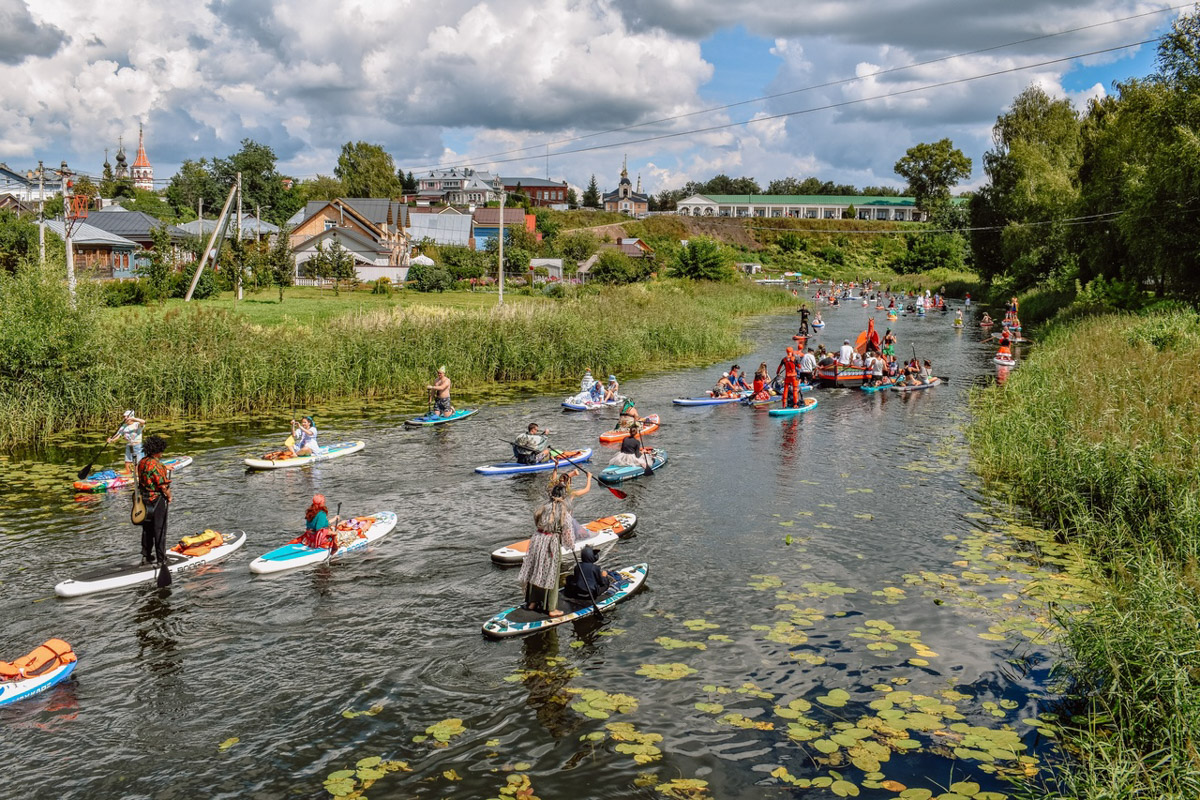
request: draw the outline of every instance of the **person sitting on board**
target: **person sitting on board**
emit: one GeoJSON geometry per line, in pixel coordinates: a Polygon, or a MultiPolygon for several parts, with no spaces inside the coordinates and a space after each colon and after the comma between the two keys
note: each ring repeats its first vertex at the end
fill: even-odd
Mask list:
{"type": "Polygon", "coordinates": [[[885,379],[884,375],[885,371],[885,356],[874,357],[871,366],[871,373],[870,384],[874,386],[884,385],[885,379]]]}
{"type": "Polygon", "coordinates": [[[314,455],[320,451],[317,440],[318,431],[311,416],[304,416],[299,421],[293,420],[291,422],[293,443],[289,446],[293,457],[314,455]]]}
{"type": "Polygon", "coordinates": [[[611,374],[608,377],[608,383],[604,391],[603,402],[617,402],[619,395],[619,384],[615,375],[611,374]]]}
{"type": "Polygon", "coordinates": [[[628,430],[628,435],[622,440],[618,453],[611,458],[609,464],[615,466],[645,467],[651,463],[648,454],[653,452],[652,448],[643,447],[640,436],[642,425],[635,422],[628,430]]]}
{"type": "Polygon", "coordinates": [[[598,380],[591,385],[588,394],[588,401],[594,403],[603,403],[605,398],[605,388],[598,380]]]}
{"type": "Polygon", "coordinates": [[[751,387],[746,382],[741,370],[740,365],[736,364],[731,366],[729,373],[729,380],[735,392],[747,392],[751,391],[751,387]]]}
{"type": "Polygon", "coordinates": [[[106,443],[110,444],[119,438],[124,438],[126,442],[125,447],[125,470],[132,475],[137,463],[143,457],[142,446],[142,439],[145,420],[136,417],[132,410],[126,410],[123,415],[123,423],[115,433],[107,439],[106,443]]]}
{"type": "Polygon", "coordinates": [[[824,324],[823,320],[819,311],[815,314],[812,325],[819,327],[822,327],[824,324]]]}
{"type": "Polygon", "coordinates": [[[733,385],[729,372],[724,372],[722,376],[717,382],[713,389],[708,392],[711,397],[720,398],[731,396],[734,391],[733,385]]]}
{"type": "Polygon", "coordinates": [[[640,417],[632,399],[627,397],[623,402],[619,416],[617,430],[626,430],[634,423],[638,422],[640,417]]]}
{"type": "Polygon", "coordinates": [[[437,377],[433,385],[427,385],[426,389],[437,394],[434,407],[434,413],[443,417],[449,417],[456,413],[450,398],[451,381],[446,375],[446,366],[438,366],[437,377]]]}
{"type": "Polygon", "coordinates": [[[513,449],[516,461],[523,464],[533,464],[545,462],[550,456],[547,435],[550,431],[540,430],[537,422],[531,422],[527,427],[527,431],[517,436],[513,449]]]}
{"type": "Polygon", "coordinates": [[[145,516],[142,522],[141,566],[151,565],[152,555],[156,555],[156,563],[162,565],[167,561],[165,539],[169,504],[173,499],[170,472],[159,458],[166,448],[166,442],[161,436],[151,435],[143,442],[144,455],[136,464],[136,478],[139,490],[145,506],[145,516]]]}
{"type": "Polygon", "coordinates": [[[523,587],[526,601],[524,607],[554,617],[563,616],[557,606],[562,547],[573,551],[578,530],[587,533],[574,520],[571,508],[574,499],[587,493],[591,487],[591,474],[582,490],[571,490],[573,471],[564,474],[555,473],[548,486],[548,498],[535,510],[534,517],[536,532],[531,538],[527,554],[522,564],[518,578],[523,587]]]}
{"type": "Polygon", "coordinates": [[[564,597],[577,604],[587,604],[600,597],[608,590],[612,583],[612,577],[597,565],[598,555],[590,545],[584,545],[580,552],[578,561],[571,575],[567,577],[563,593],[564,597]]]}
{"type": "Polygon", "coordinates": [[[311,548],[322,549],[330,549],[334,538],[333,530],[340,518],[335,517],[330,520],[326,503],[326,498],[321,494],[315,494],[312,498],[311,504],[305,513],[305,532],[300,538],[300,543],[311,548]]]}
{"type": "Polygon", "coordinates": [[[918,377],[921,383],[928,384],[933,380],[931,360],[925,359],[922,364],[918,373],[918,377]]]}
{"type": "Polygon", "coordinates": [[[755,373],[753,381],[753,393],[752,400],[757,401],[767,401],[772,397],[769,388],[770,378],[766,362],[762,362],[755,373]]]}
{"type": "Polygon", "coordinates": [[[1008,328],[1003,328],[1001,334],[999,335],[1000,345],[1001,349],[1008,349],[1012,341],[1012,336],[1008,328]]]}
{"type": "Polygon", "coordinates": [[[981,324],[983,326],[990,326],[994,324],[994,321],[986,311],[982,317],[981,324]]]}
{"type": "Polygon", "coordinates": [[[850,366],[852,363],[855,351],[848,339],[845,339],[838,356],[837,360],[840,366],[850,366]]]}

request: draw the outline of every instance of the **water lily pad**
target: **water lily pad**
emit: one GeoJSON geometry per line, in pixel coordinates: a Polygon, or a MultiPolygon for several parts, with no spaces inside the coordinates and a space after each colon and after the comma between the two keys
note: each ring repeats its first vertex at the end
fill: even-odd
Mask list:
{"type": "Polygon", "coordinates": [[[834,781],[830,786],[830,790],[839,797],[857,797],[860,793],[859,787],[855,784],[843,779],[834,781]]]}
{"type": "Polygon", "coordinates": [[[817,701],[826,706],[835,708],[844,707],[850,698],[849,693],[841,689],[833,689],[826,694],[816,697],[817,701]]]}
{"type": "Polygon", "coordinates": [[[465,728],[461,719],[455,718],[449,718],[436,723],[425,730],[426,734],[442,744],[448,743],[452,738],[465,732],[465,728]]]}
{"type": "Polygon", "coordinates": [[[680,649],[691,648],[701,650],[707,649],[707,645],[702,642],[676,639],[675,638],[663,636],[655,639],[655,642],[666,649],[680,649]]]}
{"type": "Polygon", "coordinates": [[[217,748],[219,752],[224,752],[232,747],[241,740],[237,737],[231,737],[219,744],[217,748]]]}
{"type": "Polygon", "coordinates": [[[696,670],[683,663],[669,663],[667,664],[642,664],[636,673],[652,679],[663,680],[678,680],[696,673],[696,670]]]}

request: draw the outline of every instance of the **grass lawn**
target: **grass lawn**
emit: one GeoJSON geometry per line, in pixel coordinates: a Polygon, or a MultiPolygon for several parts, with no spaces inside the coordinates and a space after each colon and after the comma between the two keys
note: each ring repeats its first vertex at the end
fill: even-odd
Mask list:
{"type": "MultiPolygon", "coordinates": [[[[246,293],[243,300],[235,302],[232,292],[222,292],[220,296],[186,304],[181,299],[169,299],[162,307],[128,307],[112,309],[113,314],[124,315],[158,314],[188,305],[234,311],[259,324],[277,324],[290,320],[310,324],[345,313],[413,306],[429,306],[453,308],[474,308],[495,306],[498,298],[497,291],[455,291],[423,293],[408,289],[395,291],[390,295],[372,294],[369,289],[343,290],[336,296],[331,288],[291,287],[284,290],[284,303],[278,302],[278,289],[265,290],[256,294],[246,293]]],[[[543,298],[505,291],[505,304],[550,302],[543,298]]]]}

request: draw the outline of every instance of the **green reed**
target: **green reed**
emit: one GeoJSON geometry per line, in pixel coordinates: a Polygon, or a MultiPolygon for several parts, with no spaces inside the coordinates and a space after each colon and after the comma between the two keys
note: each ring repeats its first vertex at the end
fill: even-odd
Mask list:
{"type": "Polygon", "coordinates": [[[356,311],[306,324],[290,321],[264,326],[236,313],[203,307],[101,318],[91,342],[86,368],[43,372],[17,380],[0,380],[0,446],[33,443],[62,428],[114,426],[121,408],[134,408],[151,418],[214,417],[273,408],[290,408],[343,398],[410,395],[420,400],[438,365],[445,365],[457,389],[469,391],[488,383],[535,379],[557,389],[573,383],[587,366],[597,373],[639,371],[685,361],[721,359],[744,351],[739,316],[780,310],[794,303],[789,293],[744,284],[709,285],[678,281],[663,281],[568,295],[561,300],[467,309],[421,306],[418,300],[399,308],[356,311]]]}
{"type": "Polygon", "coordinates": [[[1069,668],[1085,710],[1063,731],[1063,744],[1074,757],[1060,775],[1057,791],[1064,796],[1096,798],[1196,798],[1200,792],[1200,611],[1200,488],[1195,480],[1200,463],[1200,409],[1195,396],[1200,343],[1200,316],[1191,312],[1144,316],[1102,316],[1056,327],[1004,385],[973,394],[972,452],[981,474],[1048,522],[1094,551],[1104,591],[1088,614],[1063,619],[1071,652],[1069,668]]]}

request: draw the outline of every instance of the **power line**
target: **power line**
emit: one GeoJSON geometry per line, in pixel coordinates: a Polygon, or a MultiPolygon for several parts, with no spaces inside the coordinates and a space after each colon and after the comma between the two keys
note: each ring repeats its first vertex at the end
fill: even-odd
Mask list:
{"type": "Polygon", "coordinates": [[[824,88],[828,88],[962,58],[1017,46],[1164,13],[1186,8],[1191,3],[1176,5],[1106,21],[1077,27],[919,62],[912,64],[888,68],[850,78],[845,78],[694,111],[653,120],[541,143],[525,147],[481,155],[468,160],[449,162],[412,168],[416,170],[455,167],[487,162],[491,159],[536,149],[543,150],[552,146],[650,126],[824,88]]]}

